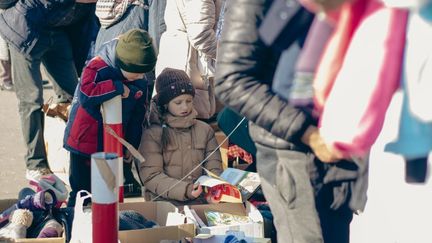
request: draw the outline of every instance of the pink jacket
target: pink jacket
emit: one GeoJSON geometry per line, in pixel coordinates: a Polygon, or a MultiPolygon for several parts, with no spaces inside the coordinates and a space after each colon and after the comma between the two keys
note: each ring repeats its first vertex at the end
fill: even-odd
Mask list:
{"type": "MultiPolygon", "coordinates": [[[[361,156],[368,152],[378,136],[382,128],[386,111],[395,91],[399,87],[406,32],[406,28],[408,12],[404,10],[384,7],[379,0],[357,0],[352,5],[356,4],[359,8],[367,7],[359,10],[363,13],[357,25],[353,31],[351,38],[343,35],[338,38],[349,38],[339,42],[348,44],[345,52],[337,49],[327,48],[325,55],[336,57],[332,59],[340,67],[333,80],[332,74],[327,77],[328,81],[324,87],[323,106],[320,123],[320,131],[326,142],[332,145],[346,156],[361,156]]],[[[338,25],[352,26],[352,24],[339,22],[338,25]]],[[[320,65],[331,66],[331,63],[324,63],[325,58],[320,65]]],[[[352,8],[349,11],[358,11],[358,8],[352,8]]],[[[316,94],[320,95],[322,90],[318,90],[316,94]]],[[[322,78],[318,72],[317,79],[322,78]]],[[[355,17],[350,21],[358,21],[355,17]]]]}

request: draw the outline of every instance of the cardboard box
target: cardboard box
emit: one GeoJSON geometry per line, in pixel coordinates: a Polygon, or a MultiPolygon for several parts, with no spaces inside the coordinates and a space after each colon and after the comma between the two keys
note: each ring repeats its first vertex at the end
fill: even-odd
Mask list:
{"type": "MultiPolygon", "coordinates": [[[[65,236],[63,235],[62,237],[39,239],[29,238],[23,239],[19,239],[15,240],[15,242],[26,243],[65,243],[65,236]]],[[[0,200],[0,212],[2,212],[7,209],[11,206],[17,202],[17,199],[4,199],[0,200]]]]}
{"type": "Polygon", "coordinates": [[[133,210],[138,212],[143,215],[146,219],[155,221],[160,225],[159,227],[147,229],[137,230],[119,231],[119,240],[123,243],[137,243],[144,242],[148,243],[155,242],[159,242],[162,240],[181,240],[187,237],[192,239],[195,235],[195,224],[181,224],[173,226],[166,226],[169,212],[176,212],[177,208],[171,203],[164,201],[158,201],[156,202],[137,202],[119,203],[119,210],[133,210]]]}
{"type": "Polygon", "coordinates": [[[194,209],[197,214],[203,221],[207,226],[208,224],[204,212],[207,211],[214,211],[233,214],[235,215],[248,216],[254,222],[235,225],[211,226],[201,227],[197,230],[199,234],[219,235],[225,235],[227,231],[243,231],[246,237],[264,238],[264,227],[262,215],[260,213],[253,205],[248,202],[245,202],[246,208],[243,203],[222,203],[216,204],[194,205],[188,206],[192,209],[194,209]]]}

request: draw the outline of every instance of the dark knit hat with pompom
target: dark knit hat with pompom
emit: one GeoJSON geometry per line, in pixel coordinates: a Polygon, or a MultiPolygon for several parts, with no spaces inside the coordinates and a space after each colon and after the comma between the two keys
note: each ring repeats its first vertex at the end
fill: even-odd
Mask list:
{"type": "Polygon", "coordinates": [[[189,94],[193,96],[195,95],[195,90],[187,74],[182,70],[175,69],[171,68],[165,68],[159,75],[156,80],[156,87],[157,96],[155,97],[156,103],[160,106],[164,105],[168,103],[173,99],[181,95],[185,94],[189,94]]]}

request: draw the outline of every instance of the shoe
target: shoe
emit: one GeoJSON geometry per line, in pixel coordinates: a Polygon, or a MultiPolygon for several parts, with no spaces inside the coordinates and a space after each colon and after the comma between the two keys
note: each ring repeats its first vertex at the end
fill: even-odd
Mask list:
{"type": "Polygon", "coordinates": [[[11,91],[15,90],[14,89],[14,86],[12,82],[2,82],[4,83],[0,84],[0,90],[11,91]]]}
{"type": "Polygon", "coordinates": [[[32,196],[37,193],[32,189],[28,187],[25,187],[21,189],[18,194],[18,199],[19,201],[26,198],[28,196],[32,196]]]}
{"type": "Polygon", "coordinates": [[[71,103],[56,103],[54,104],[44,104],[42,109],[47,116],[54,117],[58,117],[67,122],[69,114],[70,109],[71,107],[71,103]]]}
{"type": "Polygon", "coordinates": [[[70,109],[71,107],[71,103],[58,103],[57,105],[56,103],[55,109],[58,117],[62,119],[66,122],[67,122],[69,114],[70,109]]]}
{"type": "Polygon", "coordinates": [[[131,183],[127,184],[124,184],[124,197],[127,198],[136,197],[140,197],[142,196],[142,192],[141,185],[137,183],[131,183]]]}
{"type": "Polygon", "coordinates": [[[38,168],[34,169],[27,169],[26,172],[26,179],[27,179],[32,183],[38,183],[43,176],[45,176],[53,174],[53,172],[48,168],[38,168]]]}
{"type": "Polygon", "coordinates": [[[123,164],[123,168],[124,184],[123,182],[124,188],[124,196],[125,198],[134,197],[140,197],[142,196],[142,192],[141,185],[135,178],[132,171],[132,162],[127,163],[125,161],[123,164]]]}

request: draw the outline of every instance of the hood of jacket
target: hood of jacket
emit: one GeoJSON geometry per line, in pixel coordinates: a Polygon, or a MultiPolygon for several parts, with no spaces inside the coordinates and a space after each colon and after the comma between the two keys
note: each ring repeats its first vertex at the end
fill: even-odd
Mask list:
{"type": "Polygon", "coordinates": [[[95,52],[96,55],[101,57],[108,65],[109,66],[114,67],[115,71],[118,72],[119,75],[123,76],[120,69],[115,60],[115,49],[117,45],[118,41],[118,39],[117,38],[103,44],[100,48],[96,54],[95,52]]]}

